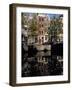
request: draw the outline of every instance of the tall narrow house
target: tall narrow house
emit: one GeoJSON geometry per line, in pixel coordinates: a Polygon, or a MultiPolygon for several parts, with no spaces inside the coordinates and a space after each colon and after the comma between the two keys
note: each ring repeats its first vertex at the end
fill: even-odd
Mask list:
{"type": "Polygon", "coordinates": [[[37,37],[35,39],[35,43],[39,44],[40,45],[45,43],[48,42],[48,31],[49,23],[48,16],[44,14],[38,14],[37,17],[37,37]]]}

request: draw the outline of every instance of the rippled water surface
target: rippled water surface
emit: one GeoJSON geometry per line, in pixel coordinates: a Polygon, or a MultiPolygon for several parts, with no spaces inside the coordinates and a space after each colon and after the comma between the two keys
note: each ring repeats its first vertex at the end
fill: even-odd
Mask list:
{"type": "Polygon", "coordinates": [[[35,54],[31,54],[30,56],[30,53],[24,53],[22,61],[22,75],[21,73],[22,77],[40,76],[45,76],[58,75],[62,75],[63,73],[63,60],[62,56],[52,55],[51,56],[51,51],[45,51],[47,52],[40,51],[35,54]]]}

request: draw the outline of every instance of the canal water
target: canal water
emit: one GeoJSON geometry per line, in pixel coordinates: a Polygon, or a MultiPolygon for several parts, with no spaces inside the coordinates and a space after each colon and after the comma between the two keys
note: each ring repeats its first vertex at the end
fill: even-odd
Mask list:
{"type": "Polygon", "coordinates": [[[63,57],[62,56],[52,55],[51,56],[51,51],[45,51],[47,52],[41,51],[36,52],[38,53],[33,54],[33,52],[30,56],[30,53],[26,52],[28,53],[24,53],[22,61],[22,70],[21,68],[22,71],[21,76],[24,77],[28,77],[43,76],[51,76],[62,75],[63,73],[63,57]]]}

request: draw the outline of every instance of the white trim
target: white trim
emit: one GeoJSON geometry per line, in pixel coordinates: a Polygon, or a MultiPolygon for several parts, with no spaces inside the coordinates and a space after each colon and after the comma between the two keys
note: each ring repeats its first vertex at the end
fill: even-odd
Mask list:
{"type": "Polygon", "coordinates": [[[19,7],[17,7],[16,12],[17,10],[16,15],[17,20],[16,18],[17,22],[16,20],[17,23],[17,27],[16,25],[17,30],[16,37],[17,35],[16,40],[17,40],[16,45],[17,48],[15,49],[17,50],[16,53],[16,59],[17,57],[16,62],[17,62],[16,65],[16,82],[19,83],[29,83],[34,82],[32,83],[37,82],[44,82],[59,81],[65,81],[63,80],[67,81],[68,79],[68,11],[66,10],[62,10],[58,9],[60,10],[56,9],[58,10],[54,9],[48,9],[34,8],[19,7]],[[63,48],[64,46],[63,50],[64,48],[63,53],[63,68],[64,72],[63,70],[63,75],[59,76],[49,76],[35,77],[28,77],[22,78],[21,75],[21,13],[23,12],[38,13],[43,13],[58,14],[63,14],[63,39],[64,43],[63,41],[63,48]]]}

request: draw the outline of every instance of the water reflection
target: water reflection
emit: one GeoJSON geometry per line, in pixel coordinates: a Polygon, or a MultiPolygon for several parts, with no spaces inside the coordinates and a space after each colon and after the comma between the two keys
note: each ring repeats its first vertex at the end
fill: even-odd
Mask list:
{"type": "Polygon", "coordinates": [[[63,60],[62,56],[52,55],[51,56],[51,51],[46,51],[48,52],[39,51],[41,52],[37,52],[36,54],[30,56],[28,53],[29,52],[25,53],[24,54],[22,61],[22,77],[37,76],[47,76],[50,75],[48,76],[55,75],[62,75],[63,73],[63,60]]]}

